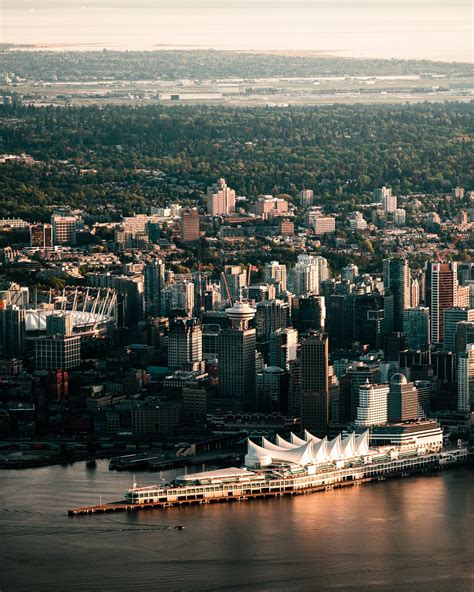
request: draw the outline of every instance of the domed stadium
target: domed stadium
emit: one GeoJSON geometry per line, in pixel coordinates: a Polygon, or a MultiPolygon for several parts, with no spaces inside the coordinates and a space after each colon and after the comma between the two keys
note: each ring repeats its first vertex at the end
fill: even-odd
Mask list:
{"type": "Polygon", "coordinates": [[[27,333],[38,332],[45,332],[47,327],[47,317],[53,315],[61,314],[72,317],[72,328],[74,333],[103,332],[109,324],[113,322],[114,318],[106,314],[95,313],[87,311],[72,311],[68,310],[64,311],[36,309],[28,309],[26,317],[26,329],[27,333]]]}

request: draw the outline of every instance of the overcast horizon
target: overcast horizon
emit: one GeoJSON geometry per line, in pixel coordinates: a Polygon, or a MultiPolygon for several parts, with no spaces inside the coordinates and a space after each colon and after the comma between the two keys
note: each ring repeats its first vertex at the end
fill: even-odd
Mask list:
{"type": "Polygon", "coordinates": [[[426,0],[404,1],[345,0],[321,1],[297,0],[243,0],[191,2],[187,0],[69,0],[4,0],[1,31],[2,43],[26,44],[53,49],[88,49],[149,50],[163,48],[209,48],[233,50],[263,50],[320,52],[344,56],[375,58],[423,59],[472,62],[471,31],[471,4],[466,0],[426,0]]]}

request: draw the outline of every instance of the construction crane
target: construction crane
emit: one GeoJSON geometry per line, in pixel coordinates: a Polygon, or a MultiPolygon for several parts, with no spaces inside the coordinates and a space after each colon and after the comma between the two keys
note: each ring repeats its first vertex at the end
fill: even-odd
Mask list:
{"type": "Polygon", "coordinates": [[[232,299],[228,285],[226,277],[224,272],[221,272],[222,277],[226,292],[230,305],[232,306],[233,302],[232,299]]]}
{"type": "Polygon", "coordinates": [[[452,242],[448,247],[448,248],[441,252],[437,251],[437,262],[441,262],[445,260],[447,255],[448,254],[453,251],[457,244],[461,239],[463,235],[457,235],[452,242]]]}

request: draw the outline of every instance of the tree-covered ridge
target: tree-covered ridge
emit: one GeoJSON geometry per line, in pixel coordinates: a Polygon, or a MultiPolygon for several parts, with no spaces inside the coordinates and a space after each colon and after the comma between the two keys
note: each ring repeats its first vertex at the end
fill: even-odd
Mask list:
{"type": "Polygon", "coordinates": [[[291,107],[286,109],[209,107],[134,107],[38,108],[15,106],[2,108],[0,126],[0,153],[28,153],[42,163],[31,166],[13,163],[0,165],[0,215],[36,204],[67,203],[92,206],[116,202],[126,209],[144,207],[150,199],[161,200],[166,193],[166,185],[143,173],[143,169],[160,171],[181,181],[208,184],[221,175],[242,195],[276,192],[294,193],[303,186],[314,189],[326,200],[353,199],[363,201],[371,195],[374,187],[388,183],[396,193],[445,191],[458,182],[472,189],[472,106],[467,104],[421,105],[407,106],[331,106],[320,108],[291,107]],[[95,169],[95,174],[79,175],[80,168],[95,169]]]}
{"type": "Polygon", "coordinates": [[[77,52],[33,51],[13,51],[5,49],[0,51],[0,72],[14,72],[17,76],[31,80],[55,81],[108,79],[113,80],[175,79],[184,78],[199,79],[234,78],[305,77],[330,76],[421,75],[428,74],[454,76],[473,76],[472,64],[436,62],[423,60],[408,60],[360,59],[312,55],[302,56],[210,50],[172,50],[123,52],[110,50],[77,52]]]}

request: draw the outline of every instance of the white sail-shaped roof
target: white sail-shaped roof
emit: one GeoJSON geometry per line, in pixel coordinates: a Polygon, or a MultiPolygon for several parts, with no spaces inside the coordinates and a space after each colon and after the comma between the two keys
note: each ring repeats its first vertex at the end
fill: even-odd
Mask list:
{"type": "Polygon", "coordinates": [[[327,444],[327,456],[328,460],[335,461],[342,459],[341,450],[341,436],[339,435],[327,444]]]}
{"type": "Polygon", "coordinates": [[[304,435],[305,441],[308,442],[320,442],[321,440],[321,439],[313,435],[307,430],[305,430],[304,435]]]}
{"type": "MultiPolygon", "coordinates": [[[[321,440],[304,442],[301,446],[296,445],[297,438],[292,434],[292,444],[277,435],[276,444],[263,437],[261,446],[248,439],[248,450],[245,459],[246,466],[250,468],[260,468],[280,463],[303,466],[342,462],[349,459],[365,456],[370,453],[369,444],[369,430],[357,436],[354,432],[342,440],[341,434],[329,442],[326,436],[321,440]]],[[[312,434],[308,433],[304,435],[310,438],[312,434]]]]}
{"type": "Polygon", "coordinates": [[[316,443],[312,443],[312,450],[313,462],[316,464],[327,462],[327,436],[325,438],[316,443]]]}
{"type": "Polygon", "coordinates": [[[368,430],[355,438],[355,448],[356,456],[363,456],[369,454],[369,432],[368,430]]]}
{"type": "Polygon", "coordinates": [[[260,466],[267,466],[276,462],[286,462],[303,466],[312,464],[311,444],[307,443],[303,446],[293,449],[269,450],[257,445],[248,438],[248,451],[245,460],[245,465],[254,467],[257,463],[260,466]]]}
{"type": "Polygon", "coordinates": [[[298,447],[298,445],[294,444],[291,443],[283,439],[281,436],[277,435],[276,437],[276,441],[277,445],[283,448],[292,449],[298,447]]]}
{"type": "Polygon", "coordinates": [[[267,450],[270,451],[274,451],[278,452],[290,450],[287,448],[281,447],[273,443],[264,437],[262,437],[262,447],[267,450]]]}
{"type": "Polygon", "coordinates": [[[248,448],[247,453],[244,460],[246,466],[250,467],[261,466],[259,467],[267,466],[272,464],[272,460],[271,451],[268,451],[252,442],[250,439],[247,439],[247,444],[248,448]]]}
{"type": "Polygon", "coordinates": [[[293,433],[290,434],[291,438],[291,442],[296,445],[301,446],[307,443],[308,441],[298,437],[298,436],[293,433]]]}
{"type": "Polygon", "coordinates": [[[353,458],[357,456],[355,446],[355,434],[353,431],[348,438],[343,439],[341,443],[341,447],[342,457],[346,459],[353,458]]]}

